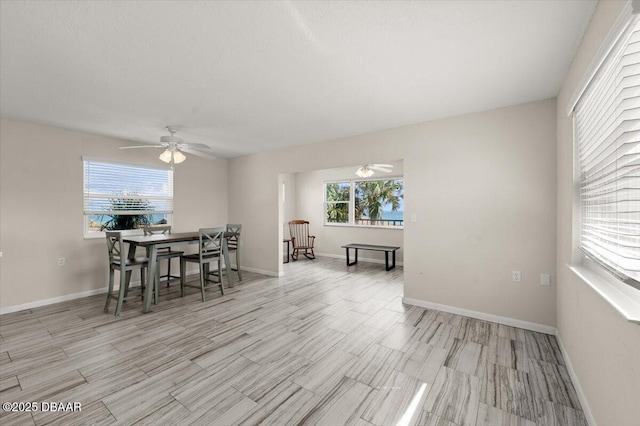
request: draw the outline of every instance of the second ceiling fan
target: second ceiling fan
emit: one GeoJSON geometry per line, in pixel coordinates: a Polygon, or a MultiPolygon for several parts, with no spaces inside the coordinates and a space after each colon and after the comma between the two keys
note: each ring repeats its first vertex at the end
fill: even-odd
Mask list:
{"type": "Polygon", "coordinates": [[[385,173],[389,173],[393,170],[393,165],[385,164],[366,164],[356,170],[355,174],[361,177],[366,178],[372,176],[374,173],[374,171],[380,171],[385,173]]]}

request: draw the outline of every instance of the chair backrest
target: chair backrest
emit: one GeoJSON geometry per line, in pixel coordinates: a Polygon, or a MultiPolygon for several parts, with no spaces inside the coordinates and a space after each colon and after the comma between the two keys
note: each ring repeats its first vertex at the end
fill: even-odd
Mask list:
{"type": "Polygon", "coordinates": [[[106,238],[108,251],[109,260],[109,264],[114,264],[112,263],[120,264],[123,257],[126,257],[126,254],[124,250],[124,243],[121,236],[121,232],[117,231],[105,231],[106,238]]]}
{"type": "Polygon", "coordinates": [[[220,256],[225,242],[225,236],[224,238],[225,228],[223,227],[216,227],[214,228],[203,228],[199,229],[199,252],[201,261],[206,256],[216,255],[220,256]]]}
{"type": "Polygon", "coordinates": [[[235,234],[227,236],[227,244],[229,249],[237,249],[240,242],[240,240],[242,225],[240,224],[226,224],[226,232],[235,234]]]}
{"type": "Polygon", "coordinates": [[[143,227],[145,237],[146,235],[161,234],[171,234],[171,225],[151,225],[143,227]]]}
{"type": "Polygon", "coordinates": [[[309,222],[304,220],[293,220],[289,222],[290,237],[291,236],[293,247],[304,246],[309,245],[309,222]]]}

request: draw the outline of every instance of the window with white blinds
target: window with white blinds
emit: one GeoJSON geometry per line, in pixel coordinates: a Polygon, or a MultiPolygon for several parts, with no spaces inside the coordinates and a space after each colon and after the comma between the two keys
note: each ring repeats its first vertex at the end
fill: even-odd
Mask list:
{"type": "Polygon", "coordinates": [[[84,160],[84,197],[85,233],[109,230],[123,230],[140,228],[145,225],[161,223],[167,223],[169,217],[173,212],[173,174],[172,170],[152,168],[90,160],[84,160]]]}
{"type": "Polygon", "coordinates": [[[636,17],[629,25],[597,72],[579,101],[575,110],[575,124],[579,178],[581,216],[580,237],[580,247],[588,257],[598,262],[622,279],[640,281],[640,20],[636,17]]]}

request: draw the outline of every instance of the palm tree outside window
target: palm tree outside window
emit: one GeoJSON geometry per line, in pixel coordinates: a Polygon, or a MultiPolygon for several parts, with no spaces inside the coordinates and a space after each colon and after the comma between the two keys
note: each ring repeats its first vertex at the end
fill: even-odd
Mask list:
{"type": "Polygon", "coordinates": [[[403,182],[402,178],[379,180],[357,180],[341,182],[333,182],[325,183],[325,224],[338,224],[362,226],[391,227],[400,227],[404,226],[403,207],[404,201],[403,182]]]}

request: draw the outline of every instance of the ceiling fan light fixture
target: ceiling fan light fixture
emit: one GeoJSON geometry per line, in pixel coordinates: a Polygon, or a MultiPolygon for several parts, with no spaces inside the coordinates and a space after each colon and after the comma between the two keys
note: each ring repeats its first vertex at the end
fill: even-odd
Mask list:
{"type": "Polygon", "coordinates": [[[363,166],[358,169],[355,174],[360,177],[366,178],[372,176],[374,173],[375,172],[367,167],[368,166],[363,166]]]}
{"type": "Polygon", "coordinates": [[[173,155],[175,164],[178,164],[182,162],[186,159],[186,156],[181,152],[177,150],[173,152],[173,155]]]}
{"type": "Polygon", "coordinates": [[[171,163],[172,153],[170,149],[166,149],[159,157],[160,160],[166,163],[171,163]]]}
{"type": "Polygon", "coordinates": [[[167,148],[159,157],[160,160],[166,163],[171,163],[173,158],[173,164],[178,164],[182,162],[186,159],[186,156],[178,150],[172,150],[171,148],[167,148]]]}

